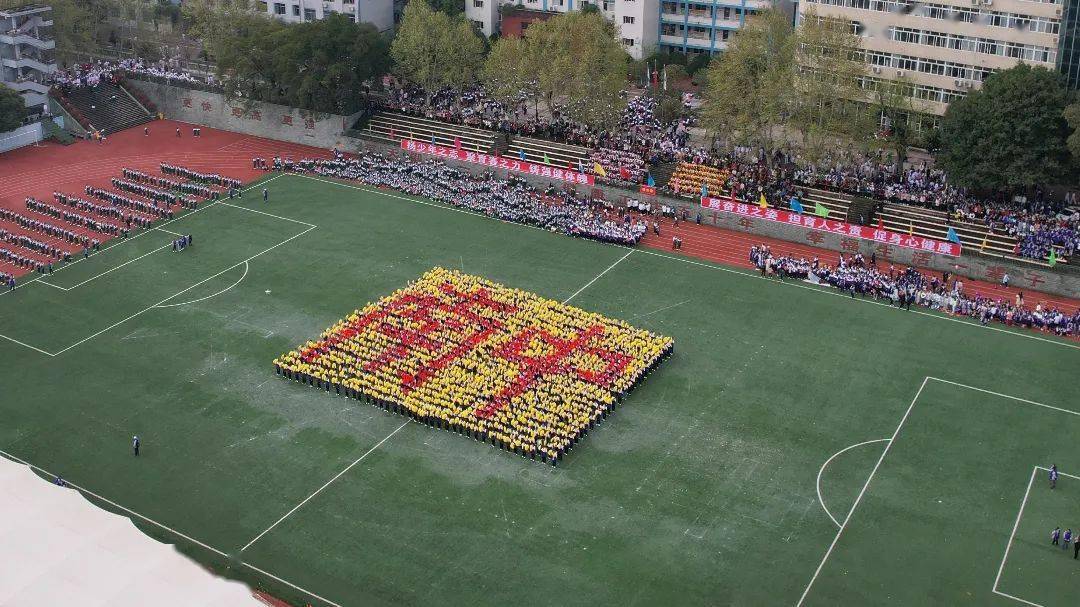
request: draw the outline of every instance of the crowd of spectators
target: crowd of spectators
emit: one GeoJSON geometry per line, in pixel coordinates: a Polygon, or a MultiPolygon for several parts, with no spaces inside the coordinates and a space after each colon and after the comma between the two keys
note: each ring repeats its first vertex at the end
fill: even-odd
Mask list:
{"type": "Polygon", "coordinates": [[[334,159],[305,159],[297,161],[275,158],[269,163],[259,158],[253,159],[253,166],[359,181],[372,186],[390,188],[480,213],[506,221],[521,223],[574,236],[627,245],[636,244],[646,232],[646,225],[627,217],[615,217],[600,201],[552,186],[545,191],[539,191],[522,180],[498,178],[490,172],[480,176],[452,167],[439,160],[413,161],[405,155],[387,155],[364,151],[359,157],[347,158],[339,154],[334,159]]]}
{"type": "Polygon", "coordinates": [[[217,84],[212,74],[201,78],[184,71],[170,67],[166,62],[150,62],[140,59],[124,59],[119,61],[101,60],[76,64],[65,69],[57,70],[51,77],[51,84],[65,94],[73,90],[86,87],[97,87],[102,81],[116,83],[125,73],[144,75],[162,79],[172,84],[187,85],[217,84]]]}
{"type": "Polygon", "coordinates": [[[1040,330],[1064,336],[1080,336],[1080,309],[1070,315],[1054,307],[1046,307],[1040,302],[1033,308],[1025,305],[1022,292],[1018,292],[1014,301],[964,293],[963,281],[950,277],[947,272],[940,278],[923,274],[911,267],[900,269],[890,265],[887,271],[859,255],[849,256],[840,255],[839,263],[834,267],[821,262],[819,258],[807,259],[773,254],[768,246],[762,245],[750,248],[750,261],[766,276],[801,279],[820,284],[826,284],[852,296],[871,297],[910,309],[911,304],[979,320],[983,324],[994,322],[1040,330]]]}

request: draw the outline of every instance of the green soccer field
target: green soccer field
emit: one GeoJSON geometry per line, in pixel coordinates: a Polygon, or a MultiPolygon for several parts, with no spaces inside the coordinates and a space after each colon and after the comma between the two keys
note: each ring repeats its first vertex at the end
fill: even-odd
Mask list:
{"type": "Polygon", "coordinates": [[[299,604],[366,605],[790,605],[939,604],[1060,606],[1074,604],[1080,563],[1048,543],[1053,527],[1080,529],[1080,390],[1080,350],[1074,342],[876,305],[801,283],[784,285],[749,272],[648,251],[624,249],[496,221],[396,194],[289,175],[269,178],[270,203],[253,195],[204,207],[0,297],[0,450],[89,491],[100,506],[130,515],[142,529],[214,569],[299,604]],[[354,310],[391,293],[435,266],[455,268],[673,337],[676,352],[555,468],[276,376],[270,363],[354,310]],[[193,248],[174,254],[172,233],[194,235],[193,248]],[[1064,474],[1056,490],[1049,490],[1044,469],[1055,463],[1064,474]],[[133,433],[144,442],[139,459],[129,453],[133,433]]]}

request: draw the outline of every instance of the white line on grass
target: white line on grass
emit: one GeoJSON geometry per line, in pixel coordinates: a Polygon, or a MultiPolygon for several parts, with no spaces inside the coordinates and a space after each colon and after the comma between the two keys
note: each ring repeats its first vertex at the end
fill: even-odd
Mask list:
{"type": "Polygon", "coordinates": [[[317,227],[317,225],[306,222],[286,217],[284,217],[261,211],[247,207],[236,205],[222,201],[220,204],[226,206],[251,212],[271,217],[277,219],[292,222],[311,227],[317,227]]]}
{"type": "MultiPolygon", "coordinates": [[[[1013,527],[1009,537],[1007,545],[992,588],[994,593],[998,593],[997,587],[1003,572],[1011,547],[1013,539],[1021,521],[1026,504],[1039,467],[1035,467],[1032,471],[1013,527]]],[[[1030,604],[1034,604],[1019,598],[1006,595],[1010,598],[1030,604]]]]}
{"type": "Polygon", "coordinates": [[[248,262],[257,257],[308,233],[316,227],[310,227],[304,231],[274,245],[213,275],[202,280],[156,303],[91,335],[51,355],[57,356],[95,337],[148,311],[158,307],[172,299],[189,291],[227,272],[248,262]]]}
{"type": "Polygon", "coordinates": [[[816,482],[817,499],[823,509],[827,515],[834,523],[838,527],[842,526],[831,513],[824,502],[821,490],[821,481],[823,473],[828,466],[835,458],[849,450],[865,445],[870,444],[889,441],[891,439],[885,438],[870,440],[847,446],[834,454],[826,460],[819,470],[816,482]]]}
{"type": "Polygon", "coordinates": [[[650,312],[646,313],[639,314],[632,317],[631,316],[631,320],[646,317],[664,311],[678,307],[690,302],[693,299],[688,299],[677,303],[669,305],[650,312]]]}
{"type": "Polygon", "coordinates": [[[159,305],[155,307],[161,308],[176,307],[200,302],[220,295],[230,290],[242,282],[248,274],[249,268],[249,263],[244,261],[244,272],[238,280],[224,289],[213,294],[200,298],[179,303],[159,305]]]}
{"type": "Polygon", "coordinates": [[[622,257],[616,261],[575,292],[562,302],[564,305],[581,293],[616,266],[631,255],[635,249],[631,249],[622,257]]]}
{"type": "Polygon", "coordinates": [[[49,356],[55,356],[55,355],[42,349],[36,347],[25,343],[16,339],[10,337],[0,333],[0,338],[28,348],[49,356]]]}
{"type": "Polygon", "coordinates": [[[183,236],[183,234],[182,234],[168,230],[166,230],[160,227],[154,227],[150,229],[152,229],[156,230],[176,236],[183,236]]]}
{"type": "MultiPolygon", "coordinates": [[[[909,416],[928,381],[935,381],[1043,408],[1059,412],[1080,416],[1080,412],[1044,404],[1018,397],[983,389],[968,385],[928,376],[923,381],[915,396],[904,413],[892,436],[888,439],[888,443],[864,484],[855,501],[848,512],[830,545],[798,601],[796,607],[802,605],[837,543],[882,463],[890,450],[909,416]]],[[[1009,595],[1003,595],[1029,604],[1040,606],[1009,595]]],[[[1080,480],[1080,477],[1063,474],[1060,475],[1080,480]]],[[[1036,469],[1046,469],[1037,466],[1036,469]]]]}
{"type": "Polygon", "coordinates": [[[923,381],[881,454],[859,493],[840,526],[835,536],[796,605],[799,606],[803,603],[850,520],[866,492],[877,471],[886,457],[909,416],[915,404],[930,378],[926,377],[923,381]]]}
{"type": "MultiPolygon", "coordinates": [[[[139,513],[65,479],[66,485],[84,494],[155,526],[222,557],[230,558],[228,554],[172,528],[139,513]]],[[[320,600],[334,607],[341,607],[341,605],[240,560],[240,564],[286,585],[307,595],[320,600]]],[[[0,455],[20,464],[25,465],[48,477],[56,478],[56,475],[7,452],[0,450],[0,455]]]]}
{"type": "Polygon", "coordinates": [[[951,381],[934,377],[929,377],[928,379],[951,385],[968,389],[991,395],[1013,400],[1040,407],[1070,414],[1080,416],[1080,412],[1044,404],[1026,399],[979,388],[972,386],[951,381]]]}
{"type": "Polygon", "coordinates": [[[157,248],[102,272],[70,287],[64,287],[46,282],[43,280],[38,280],[43,284],[65,291],[70,291],[97,279],[121,268],[129,264],[142,259],[152,254],[173,246],[171,243],[157,248]]]}
{"type": "MultiPolygon", "coordinates": [[[[172,219],[167,220],[156,226],[152,226],[133,236],[123,239],[114,239],[98,254],[110,251],[124,244],[135,240],[155,230],[166,232],[162,227],[191,216],[216,204],[222,200],[215,200],[172,219]]],[[[62,290],[71,290],[45,282],[42,276],[38,275],[16,286],[16,290],[37,282],[62,290]]],[[[94,259],[96,254],[89,257],[79,258],[55,269],[54,273],[60,272],[88,259],[94,259]]],[[[279,173],[263,181],[256,182],[243,191],[248,191],[272,181],[283,175],[279,173]]],[[[13,291],[7,290],[0,292],[0,296],[6,295],[13,291]]]]}
{"type": "MultiPolygon", "coordinates": [[[[466,214],[536,230],[548,231],[543,228],[490,217],[484,214],[396,194],[369,187],[357,186],[312,176],[292,173],[286,173],[289,175],[381,195],[386,197],[408,201],[417,204],[439,208],[448,211],[466,214]]],[[[1073,349],[1080,350],[1080,346],[1060,340],[1052,340],[1022,332],[1009,330],[920,310],[909,310],[904,312],[931,318],[958,323],[974,328],[997,332],[1073,349]]],[[[680,262],[760,280],[760,276],[756,273],[738,270],[714,264],[700,262],[682,257],[673,256],[643,248],[634,248],[612,243],[602,243],[597,240],[599,244],[638,251],[638,252],[680,262]]],[[[770,281],[771,283],[799,288],[824,295],[851,299],[844,294],[787,281],[770,281]]],[[[893,309],[893,305],[862,298],[852,300],[893,309]]]]}
{"type": "Polygon", "coordinates": [[[241,554],[247,549],[283,521],[326,488],[373,452],[390,438],[407,425],[412,420],[407,420],[399,426],[376,444],[370,449],[328,481],[318,489],[290,510],[284,515],[262,532],[256,536],[240,549],[241,554]]]}

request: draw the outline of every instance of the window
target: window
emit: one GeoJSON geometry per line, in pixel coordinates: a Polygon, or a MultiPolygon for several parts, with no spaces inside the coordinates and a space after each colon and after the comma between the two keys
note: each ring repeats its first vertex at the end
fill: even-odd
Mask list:
{"type": "Polygon", "coordinates": [[[300,16],[300,9],[299,5],[293,5],[292,8],[292,12],[293,16],[297,17],[300,16]]]}
{"type": "Polygon", "coordinates": [[[484,0],[473,0],[473,4],[474,8],[483,8],[484,4],[484,0]]]}
{"type": "Polygon", "coordinates": [[[274,11],[276,15],[280,15],[282,16],[286,14],[286,7],[284,3],[274,3],[274,11]]]}
{"type": "Polygon", "coordinates": [[[622,41],[623,45],[629,47],[633,47],[634,45],[635,40],[632,38],[623,38],[622,41]]]}
{"type": "Polygon", "coordinates": [[[478,31],[483,31],[483,22],[478,20],[473,20],[472,23],[474,28],[478,31]]]}
{"type": "Polygon", "coordinates": [[[314,21],[317,19],[316,15],[316,11],[313,9],[304,9],[304,21],[314,21]]]}
{"type": "Polygon", "coordinates": [[[634,24],[635,20],[636,19],[632,16],[623,16],[623,21],[622,19],[623,24],[634,24]]]}

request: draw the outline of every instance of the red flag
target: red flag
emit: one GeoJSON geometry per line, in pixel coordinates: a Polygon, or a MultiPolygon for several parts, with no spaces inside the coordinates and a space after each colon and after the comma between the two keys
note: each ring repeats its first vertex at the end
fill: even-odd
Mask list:
{"type": "Polygon", "coordinates": [[[884,229],[883,222],[883,220],[880,216],[878,221],[877,228],[877,229],[882,230],[880,229],[884,229]]]}
{"type": "Polygon", "coordinates": [[[393,127],[391,127],[390,132],[390,138],[392,139],[396,139],[395,131],[393,127]]]}
{"type": "Polygon", "coordinates": [[[619,170],[620,177],[624,180],[628,180],[630,176],[630,170],[625,167],[620,167],[619,170]]]}
{"type": "Polygon", "coordinates": [[[455,137],[454,144],[455,142],[455,148],[460,150],[462,146],[460,137],[455,137]]]}

